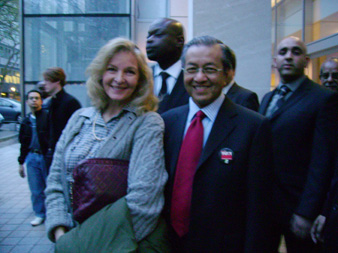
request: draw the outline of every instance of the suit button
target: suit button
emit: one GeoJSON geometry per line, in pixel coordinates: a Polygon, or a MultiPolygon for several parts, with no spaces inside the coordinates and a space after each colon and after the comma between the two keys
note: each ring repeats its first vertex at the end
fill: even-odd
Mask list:
{"type": "Polygon", "coordinates": [[[337,211],[338,209],[338,204],[335,204],[332,209],[333,211],[337,211]]]}

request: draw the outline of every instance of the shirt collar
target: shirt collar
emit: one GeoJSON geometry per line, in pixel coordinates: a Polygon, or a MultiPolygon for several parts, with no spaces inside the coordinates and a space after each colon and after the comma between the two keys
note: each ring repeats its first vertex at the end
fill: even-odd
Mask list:
{"type": "Polygon", "coordinates": [[[285,85],[293,92],[298,88],[305,79],[307,77],[304,75],[294,81],[289,83],[285,83],[285,84],[281,82],[279,84],[277,88],[280,89],[281,86],[284,85],[285,85]]]}
{"type": "Polygon", "coordinates": [[[224,102],[225,96],[222,92],[219,97],[214,101],[210,104],[202,108],[199,108],[190,96],[189,101],[189,107],[188,122],[190,122],[198,111],[200,110],[203,111],[206,116],[213,122],[214,122],[217,116],[219,110],[223,102],[224,102]]]}
{"type": "Polygon", "coordinates": [[[63,88],[53,96],[51,97],[55,100],[58,100],[62,97],[65,92],[63,88]]]}
{"type": "Polygon", "coordinates": [[[158,63],[154,67],[154,77],[155,77],[159,76],[162,71],[164,71],[174,78],[177,79],[180,73],[182,68],[182,64],[180,60],[168,68],[164,70],[162,70],[158,63]]]}
{"type": "Polygon", "coordinates": [[[234,84],[235,82],[233,78],[232,81],[222,89],[223,94],[227,94],[231,88],[234,84]]]}
{"type": "MultiPolygon", "coordinates": [[[[99,112],[96,108],[92,107],[88,107],[90,108],[87,108],[80,113],[80,117],[81,116],[88,118],[92,123],[94,119],[94,118],[98,112],[101,116],[101,112],[99,112]]],[[[135,116],[137,115],[137,111],[135,107],[130,105],[131,104],[127,104],[116,117],[120,117],[120,114],[121,116],[123,112],[129,112],[135,114],[135,116]]]]}

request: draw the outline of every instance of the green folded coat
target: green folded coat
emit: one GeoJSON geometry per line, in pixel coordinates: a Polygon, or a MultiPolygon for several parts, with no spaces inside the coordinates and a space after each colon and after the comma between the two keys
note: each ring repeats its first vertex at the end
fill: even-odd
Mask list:
{"type": "Polygon", "coordinates": [[[68,232],[58,240],[55,246],[55,252],[66,253],[77,253],[91,252],[100,253],[117,252],[121,253],[128,252],[170,252],[170,246],[168,237],[166,224],[163,218],[160,218],[157,226],[153,232],[138,243],[135,239],[131,219],[128,207],[124,198],[121,199],[112,204],[108,205],[93,215],[80,225],[74,228],[68,232]]]}

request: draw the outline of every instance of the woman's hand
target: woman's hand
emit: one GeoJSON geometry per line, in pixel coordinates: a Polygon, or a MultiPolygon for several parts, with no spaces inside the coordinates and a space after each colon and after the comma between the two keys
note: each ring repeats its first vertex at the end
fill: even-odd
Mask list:
{"type": "Polygon", "coordinates": [[[57,227],[54,232],[55,240],[55,241],[59,241],[57,240],[66,233],[66,228],[62,226],[58,227],[57,227]]]}

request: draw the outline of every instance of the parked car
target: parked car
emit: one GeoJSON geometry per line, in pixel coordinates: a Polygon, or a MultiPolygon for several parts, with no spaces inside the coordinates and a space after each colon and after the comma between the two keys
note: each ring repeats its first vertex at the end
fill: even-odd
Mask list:
{"type": "Polygon", "coordinates": [[[0,113],[3,115],[4,119],[4,123],[10,123],[14,122],[19,123],[21,122],[21,104],[17,101],[9,98],[5,98],[1,97],[0,100],[0,113]]]}
{"type": "Polygon", "coordinates": [[[4,121],[4,118],[0,112],[0,129],[4,121]]]}

